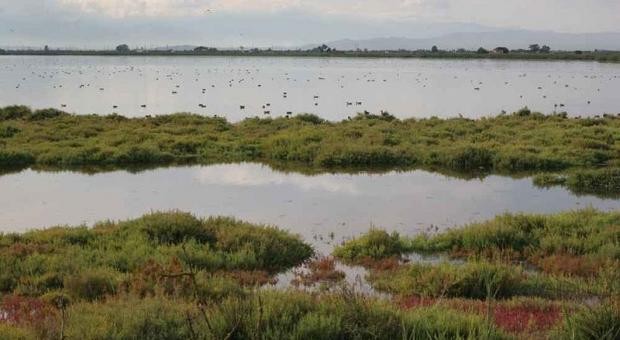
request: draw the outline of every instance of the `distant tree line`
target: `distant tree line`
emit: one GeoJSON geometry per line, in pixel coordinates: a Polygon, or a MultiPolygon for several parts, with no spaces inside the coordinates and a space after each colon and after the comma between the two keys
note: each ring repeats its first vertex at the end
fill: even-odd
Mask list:
{"type": "Polygon", "coordinates": [[[119,44],[115,49],[93,50],[81,50],[42,48],[38,49],[16,50],[11,49],[4,51],[0,50],[0,54],[19,55],[95,55],[110,56],[117,55],[138,56],[142,55],[161,56],[188,55],[213,56],[285,56],[289,57],[304,56],[337,57],[398,58],[450,58],[465,59],[469,58],[530,59],[577,60],[589,60],[607,62],[620,62],[620,51],[606,51],[602,50],[588,51],[552,51],[548,45],[532,44],[527,48],[510,50],[509,48],[500,46],[492,49],[481,47],[476,50],[470,50],[463,48],[448,50],[444,50],[435,45],[428,49],[413,50],[409,49],[381,50],[358,49],[354,50],[339,50],[325,44],[305,49],[295,49],[247,48],[241,47],[234,49],[220,49],[204,46],[199,46],[188,50],[132,48],[126,44],[119,44]]]}

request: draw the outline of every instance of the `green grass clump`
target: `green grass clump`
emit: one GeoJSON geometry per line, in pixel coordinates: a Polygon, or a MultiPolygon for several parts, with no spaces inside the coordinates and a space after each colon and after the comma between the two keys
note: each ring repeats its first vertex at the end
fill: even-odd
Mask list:
{"type": "Polygon", "coordinates": [[[484,256],[488,258],[499,257],[521,260],[532,260],[538,257],[557,255],[568,255],[602,257],[614,260],[620,260],[620,245],[617,240],[620,235],[620,213],[616,212],[605,213],[590,209],[549,215],[506,214],[486,222],[472,224],[459,229],[453,229],[449,231],[432,237],[420,236],[411,242],[413,250],[435,252],[448,251],[458,256],[469,255],[475,255],[484,256]]]}
{"type": "Polygon", "coordinates": [[[161,244],[179,244],[189,240],[194,240],[199,243],[213,243],[215,240],[215,236],[212,231],[204,227],[203,222],[188,213],[154,213],[142,217],[139,223],[144,226],[144,231],[151,241],[155,241],[161,244]]]}
{"type": "Polygon", "coordinates": [[[483,299],[489,296],[500,298],[505,298],[518,295],[524,280],[524,275],[521,269],[503,265],[480,262],[474,262],[461,265],[452,265],[444,263],[437,265],[414,264],[402,266],[395,270],[381,271],[375,272],[368,277],[375,289],[401,295],[413,295],[425,297],[457,297],[479,299],[483,299]]]}
{"type": "MultiPolygon", "coordinates": [[[[314,115],[304,114],[289,118],[249,118],[232,124],[223,119],[184,113],[140,118],[128,118],[117,115],[72,115],[51,109],[33,111],[25,106],[0,108],[0,167],[38,165],[65,168],[78,166],[127,167],[134,165],[150,165],[247,161],[301,165],[307,169],[336,169],[346,167],[425,167],[466,173],[483,171],[510,173],[610,169],[620,166],[619,147],[615,142],[620,136],[620,119],[613,116],[598,118],[570,118],[561,114],[548,115],[527,111],[474,120],[461,118],[398,119],[388,114],[379,115],[363,114],[338,122],[326,121],[314,115]]],[[[592,176],[574,178],[581,186],[616,190],[614,186],[589,180],[592,176]]]]}
{"type": "Polygon", "coordinates": [[[575,192],[586,194],[598,194],[616,196],[620,191],[620,168],[606,168],[608,169],[586,170],[581,170],[569,175],[566,182],[566,186],[575,192]]]}
{"type": "Polygon", "coordinates": [[[562,185],[566,184],[566,176],[555,174],[545,173],[541,173],[543,174],[538,174],[533,177],[533,182],[535,186],[542,187],[550,187],[555,186],[562,185]]]}
{"type": "Polygon", "coordinates": [[[617,301],[615,303],[608,301],[594,307],[583,307],[575,313],[566,317],[562,326],[554,333],[554,338],[561,339],[584,340],[614,340],[620,338],[620,307],[617,301]]]}
{"type": "Polygon", "coordinates": [[[557,277],[538,273],[529,273],[520,266],[502,263],[496,263],[472,260],[462,264],[451,264],[447,263],[433,264],[409,264],[386,270],[372,270],[368,278],[374,288],[378,290],[402,296],[417,296],[431,298],[462,298],[483,300],[488,299],[505,299],[515,297],[539,297],[551,299],[593,295],[606,292],[587,281],[561,276],[557,277]]]}
{"type": "Polygon", "coordinates": [[[271,227],[253,225],[228,218],[198,219],[188,214],[179,212],[150,214],[138,219],[116,223],[108,222],[100,223],[93,228],[79,227],[60,227],[17,234],[0,235],[0,292],[32,296],[40,296],[52,291],[63,290],[78,300],[97,300],[122,290],[150,291],[149,285],[167,285],[160,275],[186,273],[192,269],[198,278],[205,278],[223,271],[262,272],[273,274],[299,265],[313,254],[313,250],[297,237],[271,227]]]}
{"type": "Polygon", "coordinates": [[[333,250],[333,255],[342,260],[350,262],[357,262],[369,259],[372,260],[378,260],[393,257],[398,257],[410,251],[406,241],[397,233],[388,234],[385,230],[371,229],[369,232],[357,238],[348,241],[337,247],[333,250]]]}

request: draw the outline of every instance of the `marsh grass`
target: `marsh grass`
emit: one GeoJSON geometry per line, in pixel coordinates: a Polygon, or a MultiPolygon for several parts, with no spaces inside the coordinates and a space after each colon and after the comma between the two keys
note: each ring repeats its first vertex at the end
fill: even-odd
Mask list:
{"type": "MultiPolygon", "coordinates": [[[[430,307],[407,311],[396,308],[388,303],[348,293],[324,294],[320,296],[299,292],[260,291],[246,298],[230,297],[205,307],[203,315],[190,301],[158,297],[140,299],[133,296],[120,296],[104,302],[80,302],[68,307],[65,334],[68,339],[232,339],[391,339],[503,339],[508,338],[496,329],[487,325],[483,318],[477,315],[464,315],[457,312],[430,307]]],[[[19,334],[23,331],[15,325],[0,329],[0,336],[6,334],[19,334]]],[[[24,339],[34,339],[25,332],[24,339]]]]}
{"type": "Polygon", "coordinates": [[[498,327],[523,338],[580,339],[616,339],[620,334],[620,320],[618,316],[618,298],[620,294],[620,214],[616,212],[601,212],[591,209],[548,215],[504,214],[486,222],[472,224],[431,236],[405,237],[375,229],[336,248],[333,255],[346,261],[365,265],[369,271],[367,279],[374,289],[395,295],[405,309],[433,306],[446,309],[464,310],[484,316],[498,327]],[[446,254],[461,261],[426,264],[413,262],[409,263],[404,255],[412,252],[439,254],[446,254]],[[524,302],[537,301],[536,305],[514,305],[509,302],[515,300],[524,302]],[[530,325],[533,317],[542,322],[530,325]]]}
{"type": "MultiPolygon", "coordinates": [[[[620,120],[613,116],[598,118],[569,118],[564,114],[545,115],[527,110],[476,120],[461,118],[398,119],[390,115],[362,114],[340,122],[326,121],[315,115],[303,114],[290,118],[248,118],[235,124],[222,119],[185,113],[139,118],[128,118],[121,116],[73,115],[52,109],[34,111],[22,106],[0,107],[0,167],[29,166],[67,168],[82,166],[99,167],[124,167],[175,164],[209,164],[217,162],[253,161],[269,163],[294,164],[311,169],[378,168],[420,167],[465,173],[485,173],[494,172],[507,174],[592,170],[596,168],[612,169],[620,165],[616,141],[620,136],[620,120]]],[[[580,190],[620,191],[617,181],[592,180],[596,177],[584,172],[584,176],[574,176],[574,187],[580,190]]]]}
{"type": "MultiPolygon", "coordinates": [[[[124,290],[142,290],[146,286],[167,283],[157,277],[166,273],[178,274],[186,272],[190,267],[196,270],[199,277],[205,280],[221,271],[230,272],[264,272],[273,274],[299,265],[312,255],[313,250],[295,236],[271,227],[257,226],[227,218],[200,219],[182,212],[151,213],[135,220],[116,223],[108,222],[100,223],[93,228],[79,227],[59,227],[20,234],[9,234],[0,236],[0,264],[3,269],[0,275],[0,291],[4,293],[16,293],[29,296],[40,296],[54,290],[65,290],[73,297],[90,301],[97,300],[124,290]],[[142,282],[136,278],[147,280],[142,282]]],[[[178,280],[169,284],[182,283],[178,280]]]]}

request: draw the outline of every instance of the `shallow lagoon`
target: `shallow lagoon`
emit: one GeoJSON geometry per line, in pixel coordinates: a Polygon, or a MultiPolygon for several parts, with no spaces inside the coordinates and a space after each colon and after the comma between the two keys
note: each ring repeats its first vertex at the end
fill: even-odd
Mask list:
{"type": "Polygon", "coordinates": [[[163,168],[135,173],[124,171],[89,174],[65,171],[61,172],[43,172],[28,170],[0,176],[0,231],[22,231],[35,227],[88,224],[107,219],[124,219],[138,217],[150,211],[178,209],[191,212],[199,216],[220,215],[231,216],[254,223],[272,224],[299,234],[322,251],[328,252],[333,244],[365,232],[373,226],[397,231],[408,235],[460,226],[469,222],[485,220],[506,212],[550,213],[591,206],[603,210],[620,209],[620,201],[589,196],[577,196],[560,187],[545,189],[535,187],[530,178],[517,179],[500,176],[489,176],[483,179],[465,180],[419,170],[376,174],[367,173],[351,174],[324,174],[312,176],[276,171],[267,166],[253,163],[163,168]]]}
{"type": "Polygon", "coordinates": [[[217,114],[234,121],[268,112],[273,116],[305,112],[314,113],[329,120],[341,120],[363,110],[374,112],[386,110],[400,118],[437,116],[452,117],[460,114],[472,118],[498,114],[503,110],[511,112],[526,106],[546,113],[561,111],[584,116],[618,112],[618,93],[620,89],[620,64],[566,61],[456,60],[333,58],[245,57],[148,57],[54,56],[0,56],[0,106],[19,104],[40,108],[53,107],[80,114],[92,113],[107,114],[114,112],[130,116],[139,116],[186,111],[209,115],[217,114]]]}

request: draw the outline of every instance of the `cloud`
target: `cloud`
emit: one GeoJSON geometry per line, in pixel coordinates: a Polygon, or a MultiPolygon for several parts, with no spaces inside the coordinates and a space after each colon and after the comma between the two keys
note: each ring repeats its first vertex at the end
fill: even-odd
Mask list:
{"type": "Polygon", "coordinates": [[[398,36],[416,38],[428,38],[455,32],[472,31],[490,31],[507,28],[574,32],[620,31],[620,1],[615,0],[349,0],[0,0],[0,45],[21,46],[48,44],[52,45],[84,47],[110,47],[122,41],[132,45],[205,44],[216,46],[296,46],[346,38],[361,39],[388,36],[398,36]]]}
{"type": "MultiPolygon", "coordinates": [[[[82,11],[88,13],[95,13],[117,18],[142,17],[169,17],[202,16],[211,14],[215,11],[227,13],[257,13],[294,11],[320,16],[338,16],[371,20],[416,20],[430,22],[470,22],[484,25],[517,27],[533,29],[552,29],[564,31],[582,31],[620,30],[620,24],[617,19],[620,12],[620,1],[614,0],[429,0],[261,0],[48,0],[48,3],[56,1],[58,6],[82,11]]],[[[27,2],[37,0],[23,0],[27,2]]]]}
{"type": "Polygon", "coordinates": [[[417,17],[422,18],[426,17],[431,18],[439,16],[449,8],[449,0],[341,0],[337,1],[329,0],[315,0],[311,1],[293,0],[57,0],[60,6],[71,9],[76,9],[88,13],[97,13],[117,18],[138,17],[160,17],[201,16],[217,11],[232,13],[296,11],[325,16],[331,15],[356,17],[393,19],[417,17]]]}
{"type": "Polygon", "coordinates": [[[276,185],[281,186],[285,185],[292,186],[304,191],[322,191],[336,193],[344,193],[354,195],[359,193],[359,190],[352,181],[328,175],[308,176],[293,173],[287,174],[274,171],[265,166],[257,164],[246,163],[239,166],[221,165],[217,165],[205,167],[196,170],[195,178],[200,182],[204,184],[215,185],[226,185],[243,187],[270,186],[276,185]]]}

